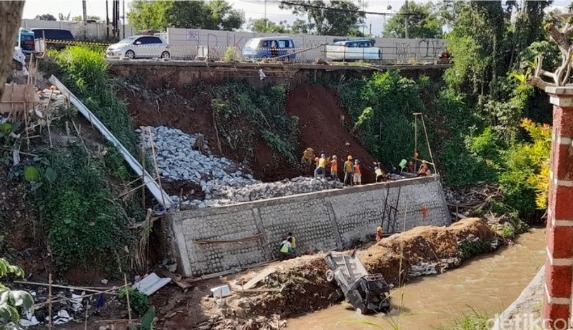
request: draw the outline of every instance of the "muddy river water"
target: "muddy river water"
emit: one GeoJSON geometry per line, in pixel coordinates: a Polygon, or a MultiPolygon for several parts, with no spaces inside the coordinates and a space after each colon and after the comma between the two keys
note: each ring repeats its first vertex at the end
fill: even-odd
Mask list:
{"type": "Polygon", "coordinates": [[[461,267],[436,276],[423,277],[412,281],[401,288],[396,288],[391,291],[393,309],[401,306],[401,314],[395,310],[388,315],[365,316],[356,314],[347,303],[342,303],[323,310],[288,321],[287,328],[292,329],[317,330],[322,329],[399,329],[406,330],[448,328],[452,321],[465,313],[470,313],[475,310],[490,316],[500,313],[515,300],[545,262],[545,243],[544,228],[535,228],[521,235],[513,246],[502,248],[492,254],[478,257],[464,263],[461,267]],[[373,326],[365,325],[370,322],[373,326]]]}

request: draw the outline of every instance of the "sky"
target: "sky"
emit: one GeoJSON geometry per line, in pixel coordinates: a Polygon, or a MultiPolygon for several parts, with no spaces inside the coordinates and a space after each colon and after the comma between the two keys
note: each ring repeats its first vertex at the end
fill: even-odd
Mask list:
{"type": "MultiPolygon", "coordinates": [[[[245,13],[246,20],[261,18],[267,17],[270,21],[277,22],[285,20],[291,24],[297,17],[287,10],[282,10],[278,8],[279,1],[275,0],[226,0],[236,9],[242,9],[245,13]]],[[[23,18],[33,18],[37,15],[47,14],[51,14],[57,18],[59,13],[66,15],[70,13],[71,17],[82,15],[82,0],[54,0],[50,1],[42,0],[27,0],[25,5],[23,18]]],[[[391,12],[396,11],[404,4],[404,0],[365,0],[366,6],[365,10],[376,12],[391,12]],[[388,11],[388,6],[392,7],[388,11]]],[[[373,35],[379,35],[386,20],[392,16],[367,15],[366,20],[365,32],[368,33],[371,25],[373,35]]],[[[106,13],[105,6],[106,0],[87,0],[87,14],[90,16],[98,16],[105,20],[106,13]]],[[[565,7],[569,5],[570,0],[554,0],[554,6],[565,7]]],[[[129,4],[132,0],[125,0],[125,5],[126,11],[129,11],[129,4]]],[[[110,15],[111,17],[111,0],[109,0],[110,15]]],[[[359,0],[352,0],[357,3],[359,0]]]]}

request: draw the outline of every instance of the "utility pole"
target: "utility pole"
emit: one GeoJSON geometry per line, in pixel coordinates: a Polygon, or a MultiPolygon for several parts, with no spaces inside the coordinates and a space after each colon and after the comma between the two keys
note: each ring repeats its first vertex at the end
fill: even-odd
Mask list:
{"type": "Polygon", "coordinates": [[[83,24],[86,25],[87,23],[87,7],[86,0],[82,0],[83,17],[83,24]]]}
{"type": "Polygon", "coordinates": [[[106,37],[109,41],[109,10],[109,6],[108,1],[110,0],[106,0],[106,37]]]}
{"type": "Polygon", "coordinates": [[[265,31],[266,33],[268,28],[267,11],[267,0],[264,0],[264,15],[265,27],[265,31]]]}
{"type": "Polygon", "coordinates": [[[405,12],[405,16],[404,20],[405,24],[405,38],[408,39],[409,37],[408,29],[409,21],[409,15],[408,0],[405,0],[405,8],[406,8],[405,12]]]}
{"type": "Polygon", "coordinates": [[[125,22],[126,18],[125,7],[125,0],[123,0],[122,3],[123,9],[123,13],[122,26],[123,34],[122,38],[125,39],[125,24],[126,26],[125,22]]]}

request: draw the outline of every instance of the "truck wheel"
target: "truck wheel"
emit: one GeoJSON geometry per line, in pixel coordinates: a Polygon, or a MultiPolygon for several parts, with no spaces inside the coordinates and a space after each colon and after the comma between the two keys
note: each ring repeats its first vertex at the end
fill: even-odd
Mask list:
{"type": "Polygon", "coordinates": [[[327,270],[326,274],[326,278],[327,282],[333,282],[334,280],[334,272],[331,270],[327,270]]]}

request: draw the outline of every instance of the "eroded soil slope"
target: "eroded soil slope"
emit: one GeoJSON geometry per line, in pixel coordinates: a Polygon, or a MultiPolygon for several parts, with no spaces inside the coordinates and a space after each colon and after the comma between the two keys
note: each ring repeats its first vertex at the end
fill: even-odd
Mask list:
{"type": "MultiPolygon", "coordinates": [[[[317,153],[323,151],[330,155],[337,155],[340,162],[344,162],[349,154],[360,160],[363,166],[362,183],[369,183],[374,182],[372,164],[375,160],[370,155],[359,143],[357,139],[347,131],[349,117],[340,105],[337,93],[333,90],[317,85],[299,87],[289,92],[286,107],[287,113],[299,117],[299,138],[300,154],[307,147],[313,148],[317,153]],[[344,121],[340,119],[344,116],[344,121]]],[[[342,164],[339,164],[339,177],[343,177],[342,170],[342,164]]]]}
{"type": "MultiPolygon", "coordinates": [[[[321,86],[301,86],[290,92],[287,98],[285,107],[288,114],[299,117],[299,145],[297,158],[301,156],[304,149],[311,146],[317,152],[324,151],[329,155],[338,155],[341,162],[349,155],[360,159],[365,166],[362,183],[374,182],[370,164],[375,161],[368,153],[340,122],[341,115],[349,118],[340,105],[336,92],[321,86]]],[[[216,154],[220,154],[217,145],[217,136],[214,129],[211,102],[205,95],[194,95],[189,89],[181,88],[174,90],[145,90],[143,87],[126,83],[119,92],[128,103],[128,109],[133,119],[134,126],[166,126],[179,129],[187,133],[200,133],[204,134],[212,151],[216,154]]],[[[303,175],[312,176],[312,169],[286,164],[260,137],[255,142],[255,157],[250,165],[255,177],[263,181],[276,181],[303,175]]],[[[221,141],[222,155],[240,162],[243,156],[230,150],[225,141],[221,141]]],[[[342,179],[342,165],[339,164],[339,175],[342,179]]],[[[178,194],[180,190],[174,187],[178,194]]],[[[249,126],[243,129],[250,130],[249,126]]]]}

